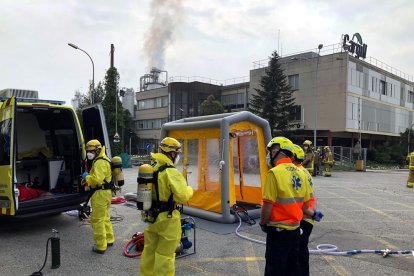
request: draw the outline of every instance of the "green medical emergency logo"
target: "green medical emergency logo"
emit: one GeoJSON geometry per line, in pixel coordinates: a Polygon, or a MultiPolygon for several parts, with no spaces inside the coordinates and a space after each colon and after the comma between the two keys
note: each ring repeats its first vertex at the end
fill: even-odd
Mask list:
{"type": "Polygon", "coordinates": [[[344,50],[352,54],[357,58],[361,58],[365,59],[366,58],[367,46],[368,45],[364,44],[361,36],[359,33],[355,33],[352,37],[351,41],[348,34],[343,35],[342,41],[343,39],[342,47],[344,50]],[[355,42],[354,38],[355,39],[357,40],[355,42]]]}

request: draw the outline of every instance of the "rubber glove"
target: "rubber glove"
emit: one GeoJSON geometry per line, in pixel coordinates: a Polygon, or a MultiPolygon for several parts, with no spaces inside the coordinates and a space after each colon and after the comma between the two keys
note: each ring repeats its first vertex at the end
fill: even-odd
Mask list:
{"type": "Polygon", "coordinates": [[[82,175],[82,180],[86,180],[84,179],[89,175],[87,171],[85,171],[82,175]]]}
{"type": "Polygon", "coordinates": [[[322,219],[324,215],[321,211],[317,210],[314,211],[314,216],[313,214],[312,219],[313,219],[318,222],[322,219]]]}

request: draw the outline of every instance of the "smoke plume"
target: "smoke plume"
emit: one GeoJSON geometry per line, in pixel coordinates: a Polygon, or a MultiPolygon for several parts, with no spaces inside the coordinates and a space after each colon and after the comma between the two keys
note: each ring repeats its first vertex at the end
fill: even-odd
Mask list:
{"type": "Polygon", "coordinates": [[[148,61],[148,71],[153,67],[164,69],[165,63],[165,51],[174,41],[175,33],[183,15],[183,11],[182,0],[152,0],[150,13],[152,20],[151,26],[146,35],[146,38],[144,44],[144,52],[148,61]]]}

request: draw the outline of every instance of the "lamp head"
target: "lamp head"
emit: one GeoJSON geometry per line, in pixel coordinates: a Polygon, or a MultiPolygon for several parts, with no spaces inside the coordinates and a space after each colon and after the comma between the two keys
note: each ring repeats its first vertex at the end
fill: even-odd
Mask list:
{"type": "Polygon", "coordinates": [[[79,47],[71,43],[68,43],[69,46],[75,49],[78,49],[79,47]]]}

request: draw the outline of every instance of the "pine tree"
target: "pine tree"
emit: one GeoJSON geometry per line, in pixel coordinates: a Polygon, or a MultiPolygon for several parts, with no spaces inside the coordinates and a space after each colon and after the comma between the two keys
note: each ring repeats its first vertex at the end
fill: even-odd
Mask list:
{"type": "Polygon", "coordinates": [[[269,65],[266,70],[266,74],[261,79],[260,84],[260,88],[256,89],[257,95],[253,94],[249,104],[249,111],[267,120],[269,123],[273,136],[276,136],[275,130],[279,136],[280,135],[288,136],[289,128],[289,119],[292,108],[295,106],[294,102],[295,100],[292,94],[293,92],[288,84],[287,79],[279,63],[279,56],[275,50],[269,58],[269,65]]]}
{"type": "Polygon", "coordinates": [[[224,108],[220,102],[215,99],[214,95],[209,95],[206,100],[204,100],[201,104],[199,108],[199,114],[200,116],[204,115],[208,115],[224,113],[224,108]]]}
{"type": "Polygon", "coordinates": [[[122,136],[120,142],[114,142],[113,138],[116,132],[120,135],[122,133],[122,129],[125,127],[124,118],[124,113],[123,109],[122,104],[118,96],[119,74],[114,66],[107,70],[105,78],[105,96],[102,102],[103,107],[105,115],[106,123],[107,128],[111,146],[112,156],[118,155],[122,153],[123,145],[123,141],[122,136]],[[117,109],[117,112],[114,111],[117,109]]]}

